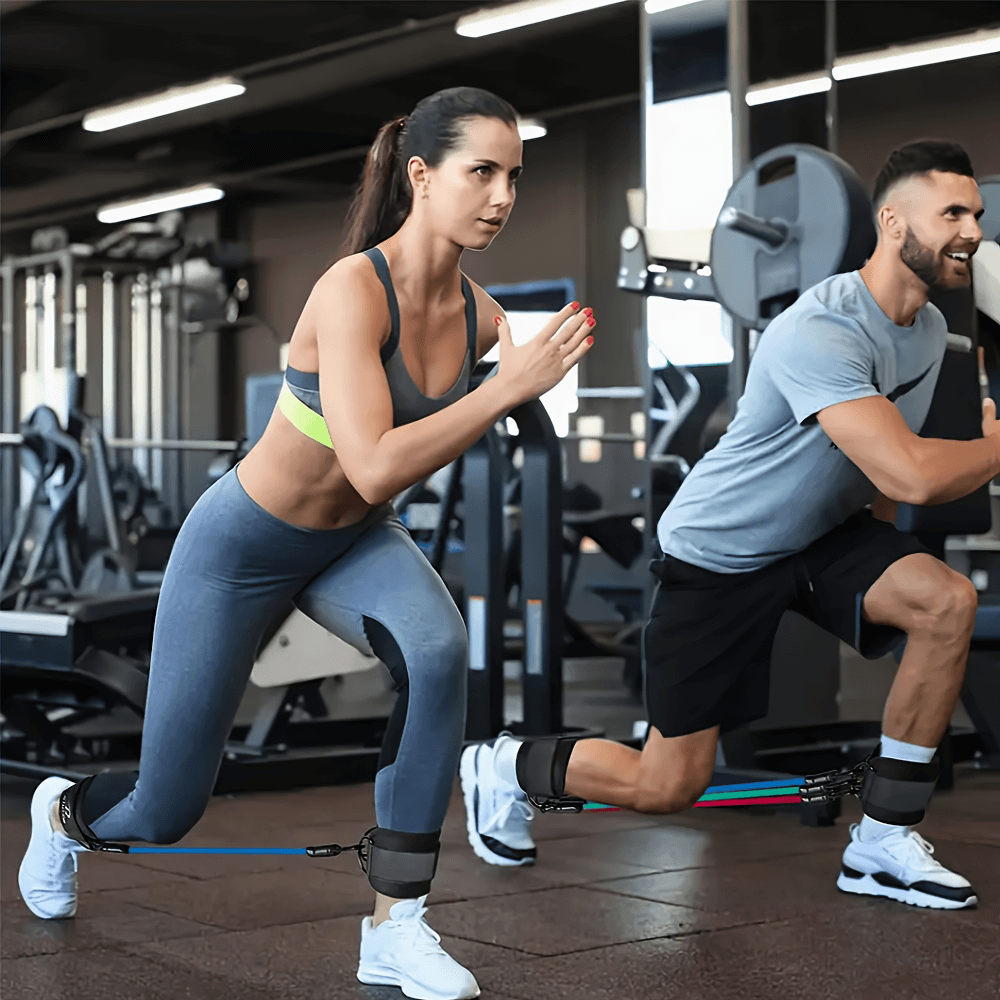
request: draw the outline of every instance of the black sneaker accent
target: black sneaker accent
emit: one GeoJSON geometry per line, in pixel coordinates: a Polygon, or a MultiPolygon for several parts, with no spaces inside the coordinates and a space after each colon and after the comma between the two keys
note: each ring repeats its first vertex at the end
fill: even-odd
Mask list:
{"type": "Polygon", "coordinates": [[[912,884],[909,888],[923,893],[941,898],[959,902],[963,902],[976,895],[975,891],[971,886],[961,887],[953,887],[941,885],[930,881],[920,881],[912,884]]]}
{"type": "Polygon", "coordinates": [[[477,765],[477,782],[474,789],[473,802],[474,814],[476,818],[476,828],[482,842],[492,853],[510,860],[520,861],[529,858],[537,859],[537,849],[533,848],[528,850],[514,849],[493,838],[479,833],[478,823],[479,792],[478,787],[478,762],[477,765]]]}
{"type": "Polygon", "coordinates": [[[495,839],[485,835],[480,834],[480,838],[484,844],[491,852],[507,859],[520,861],[529,858],[533,859],[537,857],[537,848],[525,849],[515,849],[495,839]]]}
{"type": "Polygon", "coordinates": [[[880,871],[872,874],[873,879],[882,886],[895,888],[904,890],[908,890],[910,887],[889,873],[880,871]]]}
{"type": "Polygon", "coordinates": [[[847,877],[853,879],[861,879],[864,877],[864,873],[855,870],[842,863],[842,874],[847,877]]]}

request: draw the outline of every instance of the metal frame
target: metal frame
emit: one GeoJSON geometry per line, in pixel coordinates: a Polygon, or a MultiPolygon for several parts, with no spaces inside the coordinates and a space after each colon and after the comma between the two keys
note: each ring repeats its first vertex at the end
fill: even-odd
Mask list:
{"type": "MultiPolygon", "coordinates": [[[[544,735],[562,731],[562,666],[564,615],[562,600],[563,546],[561,488],[561,446],[548,415],[540,401],[531,400],[510,412],[520,431],[516,442],[525,454],[521,474],[521,580],[519,600],[524,627],[523,722],[516,730],[524,735],[544,735]]],[[[498,734],[503,726],[503,671],[504,649],[503,624],[507,609],[502,560],[502,457],[495,434],[492,430],[466,453],[463,479],[464,499],[466,598],[470,650],[468,739],[484,739],[498,734]]]]}
{"type": "MultiPolygon", "coordinates": [[[[731,102],[733,135],[732,139],[733,173],[734,181],[742,175],[750,158],[750,112],[746,101],[749,67],[749,5],[747,0],[729,0],[728,41],[728,80],[731,102]]],[[[738,402],[744,391],[750,360],[750,330],[734,319],[732,327],[733,360],[730,367],[729,406],[731,417],[735,416],[738,402]]]]}
{"type": "MultiPolygon", "coordinates": [[[[190,399],[184,352],[186,337],[180,321],[184,277],[183,261],[195,248],[183,247],[163,264],[96,256],[89,245],[73,244],[59,250],[7,258],[0,267],[3,306],[0,400],[0,445],[18,445],[20,391],[17,342],[23,324],[26,352],[26,372],[45,367],[66,369],[67,399],[56,402],[56,408],[70,419],[81,403],[86,367],[86,293],[85,278],[100,279],[100,330],[102,362],[102,428],[107,448],[132,451],[132,461],[162,498],[177,523],[184,516],[181,450],[233,451],[239,446],[239,441],[201,441],[184,438],[182,416],[190,399]],[[133,390],[131,394],[132,433],[125,437],[118,434],[124,336],[130,336],[133,390]],[[162,281],[155,271],[169,268],[170,280],[162,281]],[[18,323],[18,309],[25,313],[18,323]]],[[[0,548],[5,548],[11,537],[22,490],[17,457],[10,448],[0,448],[0,548]]]]}

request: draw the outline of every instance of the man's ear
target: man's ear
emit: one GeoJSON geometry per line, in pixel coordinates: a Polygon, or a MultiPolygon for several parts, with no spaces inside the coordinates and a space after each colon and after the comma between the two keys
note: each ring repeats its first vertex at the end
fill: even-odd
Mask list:
{"type": "Polygon", "coordinates": [[[902,218],[894,207],[887,203],[882,205],[877,214],[878,227],[880,231],[884,231],[886,235],[892,238],[899,238],[905,234],[905,228],[902,218]]]}

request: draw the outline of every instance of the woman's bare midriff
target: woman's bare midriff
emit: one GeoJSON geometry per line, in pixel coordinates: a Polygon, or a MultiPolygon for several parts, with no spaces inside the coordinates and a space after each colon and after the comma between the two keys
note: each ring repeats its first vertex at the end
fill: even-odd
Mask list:
{"type": "Polygon", "coordinates": [[[353,487],[341,468],[334,452],[302,434],[276,408],[263,436],[238,466],[237,475],[245,491],[260,506],[279,519],[298,526],[322,530],[346,527],[359,521],[372,508],[353,487]]]}

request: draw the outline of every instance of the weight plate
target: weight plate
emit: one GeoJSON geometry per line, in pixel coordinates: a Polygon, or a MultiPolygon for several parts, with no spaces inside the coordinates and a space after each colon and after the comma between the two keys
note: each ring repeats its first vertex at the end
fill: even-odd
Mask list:
{"type": "Polygon", "coordinates": [[[717,300],[739,321],[750,328],[763,329],[771,319],[795,300],[802,292],[834,274],[860,268],[875,248],[876,235],[869,196],[855,170],[842,159],[811,145],[789,144],[773,148],[755,159],[728,192],[723,209],[737,209],[789,229],[788,239],[774,248],[762,239],[717,223],[711,241],[711,265],[717,300]]]}

